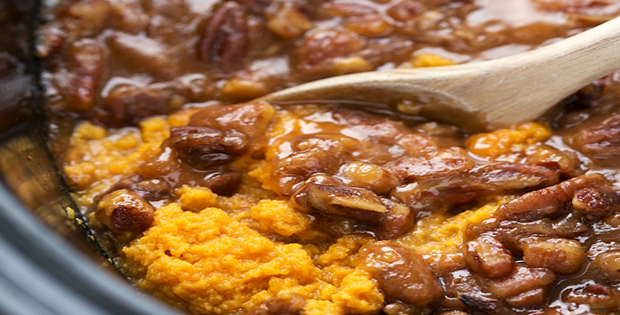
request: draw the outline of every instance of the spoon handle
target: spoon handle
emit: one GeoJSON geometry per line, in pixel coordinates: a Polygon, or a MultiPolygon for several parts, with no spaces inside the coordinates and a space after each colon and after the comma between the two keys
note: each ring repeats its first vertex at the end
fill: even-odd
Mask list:
{"type": "Polygon", "coordinates": [[[435,68],[427,68],[392,71],[402,75],[411,74],[410,83],[434,88],[444,92],[454,100],[452,107],[471,114],[492,129],[535,119],[567,96],[595,80],[620,68],[620,18],[616,18],[597,27],[547,46],[520,54],[483,62],[435,68]]]}
{"type": "Polygon", "coordinates": [[[412,108],[402,107],[398,109],[414,110],[428,117],[459,125],[471,129],[498,128],[535,119],[564,98],[587,84],[615,70],[620,68],[620,17],[592,29],[558,42],[526,53],[484,62],[442,67],[403,69],[380,72],[367,72],[329,78],[307,83],[266,95],[256,101],[352,100],[388,104],[413,104],[412,108]]]}
{"type": "Polygon", "coordinates": [[[493,123],[495,127],[508,125],[535,119],[562,99],[595,80],[620,68],[620,18],[616,18],[595,28],[545,47],[521,54],[477,64],[471,65],[484,67],[485,75],[460,86],[452,92],[466,99],[476,100],[478,110],[486,112],[486,120],[493,123]],[[485,97],[481,99],[478,93],[485,93],[485,97]],[[486,85],[485,89],[480,84],[486,85]]]}

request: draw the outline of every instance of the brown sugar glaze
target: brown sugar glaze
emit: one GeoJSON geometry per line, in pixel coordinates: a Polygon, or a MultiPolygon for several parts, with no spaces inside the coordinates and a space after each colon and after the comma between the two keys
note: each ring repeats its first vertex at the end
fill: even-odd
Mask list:
{"type": "Polygon", "coordinates": [[[620,2],[609,0],[461,0],[322,0],[300,1],[256,0],[216,1],[187,0],[88,0],[57,2],[44,10],[37,51],[45,66],[43,80],[50,117],[51,147],[79,206],[116,265],[135,285],[190,314],[615,314],[620,312],[620,204],[618,169],[620,150],[620,75],[614,72],[570,96],[540,120],[490,132],[469,134],[458,128],[379,106],[331,101],[315,104],[242,103],[267,93],[315,79],[354,72],[475,62],[515,54],[557,41],[620,15],[620,2]]]}

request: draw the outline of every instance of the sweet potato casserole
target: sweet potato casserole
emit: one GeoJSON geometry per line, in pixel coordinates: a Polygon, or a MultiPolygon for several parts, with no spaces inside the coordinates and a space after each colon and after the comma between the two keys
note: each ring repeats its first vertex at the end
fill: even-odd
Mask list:
{"type": "Polygon", "coordinates": [[[464,130],[417,116],[415,110],[399,112],[397,107],[327,100],[316,103],[273,104],[249,101],[271,92],[316,79],[365,71],[458,64],[508,56],[558,41],[620,15],[620,1],[609,0],[112,0],[48,1],[38,33],[37,52],[45,67],[44,80],[53,151],[79,206],[114,265],[138,287],[190,314],[443,314],[620,314],[620,73],[609,74],[574,94],[537,121],[486,132],[464,130]]]}

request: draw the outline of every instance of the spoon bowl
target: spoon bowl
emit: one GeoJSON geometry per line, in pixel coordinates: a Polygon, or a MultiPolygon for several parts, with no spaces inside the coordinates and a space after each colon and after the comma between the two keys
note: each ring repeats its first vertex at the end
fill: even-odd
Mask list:
{"type": "Polygon", "coordinates": [[[550,45],[520,54],[489,61],[461,65],[358,73],[319,80],[269,94],[256,100],[274,102],[324,100],[349,100],[393,105],[401,112],[421,115],[474,130],[499,128],[535,119],[566,97],[595,80],[620,68],[620,18],[616,18],[592,29],[550,45]]]}

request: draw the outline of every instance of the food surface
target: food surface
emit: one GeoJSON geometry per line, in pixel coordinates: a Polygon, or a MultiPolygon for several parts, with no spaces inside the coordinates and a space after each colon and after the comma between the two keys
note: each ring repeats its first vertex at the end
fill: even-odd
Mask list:
{"type": "Polygon", "coordinates": [[[201,0],[60,0],[44,10],[37,51],[45,66],[44,80],[53,151],[82,212],[115,266],[138,287],[190,314],[274,315],[335,314],[620,314],[620,73],[612,73],[577,92],[540,119],[499,130],[469,131],[398,111],[399,104],[362,104],[328,100],[318,103],[273,104],[250,101],[270,92],[320,78],[363,71],[440,66],[485,60],[515,54],[557,41],[620,15],[620,2],[609,0],[357,0],[320,0],[298,1],[260,0],[211,1],[201,0]]]}

